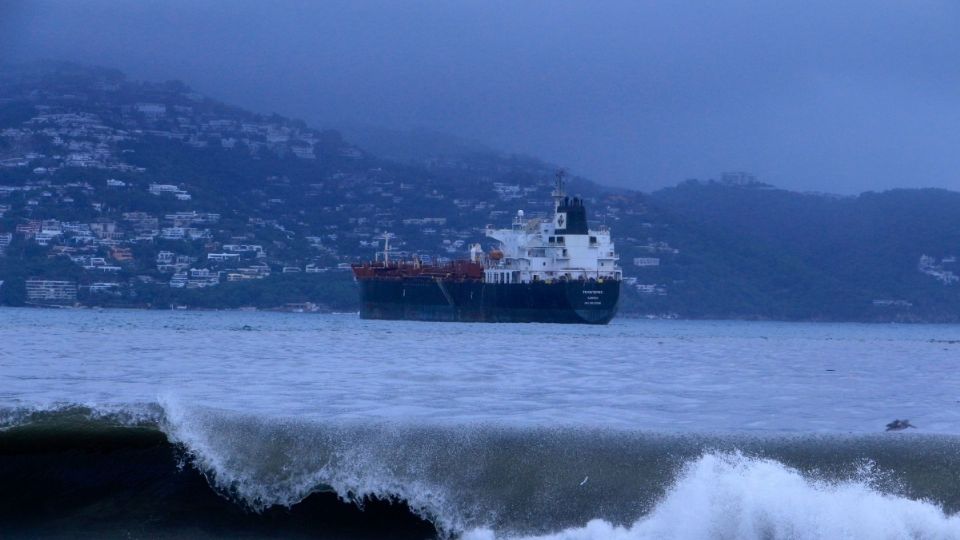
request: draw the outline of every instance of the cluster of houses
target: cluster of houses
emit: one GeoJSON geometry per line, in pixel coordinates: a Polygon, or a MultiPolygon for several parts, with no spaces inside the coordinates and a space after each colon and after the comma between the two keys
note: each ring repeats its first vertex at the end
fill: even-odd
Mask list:
{"type": "MultiPolygon", "coordinates": [[[[384,230],[396,231],[398,238],[394,245],[400,258],[417,254],[423,261],[443,262],[460,256],[470,242],[478,241],[479,228],[452,224],[448,216],[399,217],[397,209],[368,202],[370,191],[391,196],[404,190],[403,183],[382,179],[353,185],[359,196],[354,204],[342,203],[316,207],[317,213],[339,217],[304,237],[316,259],[322,254],[327,263],[310,262],[310,257],[298,257],[300,263],[267,258],[268,243],[254,241],[262,228],[281,233],[288,240],[293,242],[298,234],[276,219],[249,217],[243,234],[220,227],[221,214],[194,210],[160,213],[107,211],[100,202],[87,202],[104,217],[83,221],[21,218],[12,232],[0,233],[0,254],[17,238],[50,248],[51,255],[67,257],[89,274],[85,281],[93,292],[120,293],[122,283],[101,276],[115,275],[151,283],[164,283],[173,288],[204,288],[227,282],[263,278],[273,273],[320,272],[348,267],[348,262],[372,257],[384,230]],[[170,246],[170,242],[186,242],[195,247],[180,249],[137,249],[143,246],[170,246]],[[153,260],[137,260],[137,253],[149,253],[153,260]],[[197,253],[196,244],[203,244],[203,253],[197,253]]],[[[103,190],[144,190],[151,195],[192,201],[191,194],[178,183],[139,183],[111,178],[104,181],[55,184],[48,179],[34,179],[21,186],[0,185],[0,201],[17,193],[28,200],[27,212],[76,205],[78,200],[95,201],[102,198],[103,190]]],[[[496,203],[463,197],[451,201],[465,210],[481,213],[493,223],[509,219],[509,212],[497,208],[496,203]]],[[[632,259],[638,270],[660,266],[660,255],[678,252],[666,243],[651,243],[639,247],[650,255],[632,259]]],[[[628,283],[642,294],[665,294],[665,286],[641,281],[628,283]]],[[[494,193],[526,193],[536,188],[515,189],[502,183],[493,183],[494,193]]],[[[423,196],[445,197],[433,190],[423,196]]],[[[356,180],[342,175],[338,180],[356,180]]]]}
{"type": "MultiPolygon", "coordinates": [[[[119,221],[105,218],[89,222],[70,222],[55,220],[26,220],[17,226],[15,233],[0,234],[0,255],[4,252],[17,235],[26,242],[49,247],[51,256],[64,256],[88,273],[94,283],[91,292],[107,292],[119,290],[121,284],[104,277],[126,271],[143,274],[135,277],[140,281],[157,283],[157,276],[169,276],[167,283],[173,288],[198,288],[214,286],[226,281],[240,281],[267,277],[275,270],[285,273],[317,273],[341,268],[309,264],[302,266],[282,262],[273,269],[267,261],[267,253],[262,244],[213,242],[211,229],[220,219],[219,214],[190,211],[155,216],[144,212],[125,212],[119,221]],[[203,240],[205,252],[201,257],[167,250],[157,251],[149,269],[143,260],[138,262],[134,253],[138,245],[151,245],[159,240],[203,240]]],[[[50,287],[37,285],[30,294],[40,300],[52,293],[50,287]]]]}
{"type": "MultiPolygon", "coordinates": [[[[94,85],[97,92],[78,92],[73,88],[40,92],[27,86],[4,89],[12,93],[20,91],[35,101],[42,95],[42,101],[33,105],[37,114],[16,126],[7,126],[0,130],[0,137],[14,150],[0,155],[0,168],[29,168],[38,175],[53,173],[64,167],[74,167],[143,173],[143,168],[129,164],[125,153],[133,150],[118,150],[126,143],[150,136],[179,141],[194,147],[244,148],[253,156],[266,152],[308,160],[318,160],[319,133],[283,119],[248,114],[226,117],[200,95],[183,88],[164,89],[148,83],[112,82],[105,80],[94,85]],[[120,97],[123,92],[137,91],[160,100],[126,103],[120,97]],[[51,142],[38,152],[31,143],[39,136],[51,142]]],[[[354,147],[345,145],[337,151],[344,158],[362,158],[364,153],[354,147]]]]}
{"type": "MultiPolygon", "coordinates": [[[[625,278],[624,283],[632,288],[637,292],[644,295],[656,295],[663,296],[667,295],[667,289],[665,285],[654,283],[646,283],[640,280],[641,277],[646,278],[645,274],[641,271],[639,276],[625,278]]],[[[645,270],[659,268],[661,261],[660,257],[634,257],[632,261],[634,267],[645,270]]],[[[659,246],[647,251],[668,251],[659,246]]]]}
{"type": "Polygon", "coordinates": [[[947,285],[959,282],[960,278],[954,271],[949,269],[951,267],[956,268],[957,258],[953,256],[944,257],[938,261],[936,258],[922,254],[918,263],[918,270],[922,273],[930,276],[947,285]]]}
{"type": "Polygon", "coordinates": [[[56,219],[23,219],[16,225],[15,232],[25,240],[43,246],[53,246],[55,254],[87,254],[108,250],[113,258],[121,262],[133,260],[129,248],[118,248],[118,246],[163,240],[208,240],[213,236],[209,225],[214,224],[219,220],[219,214],[190,211],[155,216],[144,212],[123,212],[118,219],[106,217],[85,221],[63,221],[56,219]]]}
{"type": "Polygon", "coordinates": [[[156,268],[159,273],[172,274],[168,285],[173,288],[200,288],[219,285],[222,281],[239,281],[264,278],[271,274],[271,267],[265,262],[266,254],[261,245],[223,244],[218,252],[210,252],[206,254],[207,265],[196,265],[198,258],[169,251],[160,251],[156,257],[156,268]]]}
{"type": "MultiPolygon", "coordinates": [[[[225,282],[264,278],[272,273],[319,272],[338,269],[337,265],[299,264],[269,259],[263,243],[249,243],[258,227],[284,228],[275,222],[253,218],[246,226],[249,232],[236,237],[236,230],[219,229],[221,214],[192,210],[156,214],[142,211],[102,214],[111,216],[77,221],[19,218],[11,232],[0,232],[0,256],[4,255],[15,241],[47,248],[50,257],[65,257],[85,272],[81,282],[55,279],[31,279],[27,287],[28,302],[75,302],[78,289],[96,293],[120,294],[132,282],[164,283],[173,288],[197,288],[215,286],[225,282]],[[157,246],[176,246],[178,242],[185,242],[182,252],[166,249],[157,250],[157,246]],[[223,238],[227,233],[234,242],[215,241],[215,237],[223,238]],[[197,244],[202,245],[203,254],[196,254],[197,244]],[[152,260],[143,260],[144,254],[154,254],[152,260]]],[[[73,205],[79,198],[96,199],[97,188],[86,181],[52,185],[48,179],[33,180],[22,186],[0,186],[0,201],[18,195],[28,201],[26,212],[51,213],[46,211],[73,205]],[[37,200],[36,206],[28,203],[37,200]]],[[[125,181],[107,180],[107,189],[126,187],[125,181]]],[[[149,192],[174,193],[170,190],[153,188],[158,184],[150,184],[149,192]]],[[[322,237],[313,237],[317,247],[322,246],[322,237]]]]}
{"type": "Polygon", "coordinates": [[[116,148],[118,143],[131,140],[134,134],[106,125],[100,117],[91,113],[71,111],[48,105],[39,105],[35,108],[43,112],[16,127],[9,127],[0,131],[0,136],[6,140],[8,146],[15,148],[32,148],[27,142],[41,136],[50,141],[51,151],[43,152],[28,150],[19,155],[7,156],[0,161],[0,168],[31,168],[36,175],[50,174],[63,167],[93,168],[129,172],[142,172],[144,169],[125,163],[116,148]]]}
{"type": "MultiPolygon", "coordinates": [[[[0,233],[0,255],[16,240],[48,248],[50,256],[64,256],[86,272],[83,284],[92,292],[120,293],[123,289],[121,280],[168,284],[171,288],[198,288],[214,286],[224,282],[258,279],[277,273],[315,273],[343,269],[359,256],[371,257],[377,248],[376,236],[379,230],[366,217],[352,218],[347,222],[328,225],[319,234],[305,235],[313,255],[298,257],[301,263],[268,258],[267,244],[250,242],[264,229],[282,233],[291,242],[297,235],[277,220],[251,217],[240,232],[234,222],[228,229],[220,226],[221,214],[194,210],[160,213],[140,211],[112,212],[99,202],[109,190],[145,189],[151,195],[176,197],[181,200],[190,200],[188,192],[177,183],[138,183],[110,178],[105,181],[81,181],[58,184],[47,178],[35,178],[22,185],[0,185],[0,200],[18,199],[26,204],[11,231],[0,233]],[[55,215],[79,204],[89,204],[97,218],[75,221],[33,218],[29,215],[55,215]],[[191,248],[157,250],[154,246],[169,246],[177,242],[187,242],[191,248]],[[342,256],[337,244],[349,246],[342,256]],[[147,252],[153,260],[137,260],[147,252]],[[202,245],[203,253],[196,254],[198,244],[202,245]],[[324,255],[325,265],[319,262],[319,255],[324,255]]],[[[440,233],[443,237],[434,239],[442,252],[453,256],[462,250],[473,230],[447,227],[447,217],[430,217],[397,219],[382,217],[378,219],[389,219],[389,223],[408,232],[408,238],[440,233]]],[[[35,287],[32,294],[37,301],[45,299],[50,287],[35,287]]],[[[9,210],[11,204],[4,203],[3,209],[9,210]]]]}
{"type": "MultiPolygon", "coordinates": [[[[34,299],[69,296],[87,287],[92,292],[117,293],[137,281],[183,288],[204,288],[228,282],[263,278],[273,273],[320,272],[348,267],[350,262],[372,258],[384,231],[396,234],[396,256],[418,255],[421,260],[441,262],[462,256],[467,245],[484,239],[482,232],[487,224],[506,225],[520,208],[532,219],[548,217],[553,172],[533,163],[523,174],[524,182],[503,180],[516,171],[499,162],[477,163],[458,158],[432,158],[422,163],[436,178],[411,178],[366,163],[363,152],[333,137],[279,117],[256,115],[221,106],[181,86],[128,82],[105,77],[80,91],[68,85],[22,84],[23,97],[33,103],[34,114],[20,124],[0,128],[0,219],[0,256],[18,241],[47,248],[51,257],[66,257],[83,270],[84,278],[71,289],[56,280],[36,280],[31,289],[34,299]],[[133,164],[138,146],[152,138],[177,142],[196,148],[240,150],[257,159],[270,155],[291,158],[301,166],[324,165],[331,152],[337,165],[307,184],[293,183],[279,172],[263,179],[262,185],[246,186],[243,195],[257,208],[240,223],[203,210],[205,187],[164,178],[133,164]],[[121,211],[112,202],[129,197],[158,203],[138,207],[193,209],[177,211],[121,211]],[[4,171],[15,172],[22,181],[4,182],[4,171]],[[80,220],[66,216],[97,216],[80,220]]],[[[634,259],[635,271],[641,274],[678,251],[665,243],[618,237],[618,245],[637,244],[647,256],[634,259]]],[[[634,205],[591,201],[591,218],[612,225],[623,215],[637,211],[634,205]]],[[[664,294],[663,286],[634,284],[644,294],[664,294]]]]}
{"type": "MultiPolygon", "coordinates": [[[[193,104],[183,103],[172,105],[165,103],[138,103],[132,107],[123,108],[123,112],[134,117],[136,122],[150,126],[143,132],[149,135],[180,141],[193,147],[204,148],[214,145],[225,149],[244,148],[253,156],[265,152],[270,152],[283,156],[287,155],[306,160],[318,159],[317,145],[320,139],[315,131],[280,121],[272,121],[263,117],[233,118],[220,117],[193,104]]],[[[361,151],[352,147],[344,147],[338,150],[342,157],[359,158],[363,156],[361,151]]],[[[196,101],[202,100],[195,93],[183,92],[182,97],[196,101]]]]}

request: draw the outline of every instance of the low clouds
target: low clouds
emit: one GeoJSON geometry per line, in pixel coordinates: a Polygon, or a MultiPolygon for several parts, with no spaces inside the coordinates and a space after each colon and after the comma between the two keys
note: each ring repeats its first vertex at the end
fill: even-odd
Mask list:
{"type": "Polygon", "coordinates": [[[565,165],[598,181],[649,190],[688,178],[716,176],[721,170],[746,169],[781,187],[848,193],[902,186],[937,186],[960,189],[960,93],[960,7],[954,2],[563,2],[107,2],[5,3],[0,9],[0,46],[5,59],[57,58],[116,67],[139,79],[181,79],[204,92],[242,106],[301,117],[318,126],[370,124],[396,129],[422,128],[450,132],[506,150],[533,154],[565,165]]]}

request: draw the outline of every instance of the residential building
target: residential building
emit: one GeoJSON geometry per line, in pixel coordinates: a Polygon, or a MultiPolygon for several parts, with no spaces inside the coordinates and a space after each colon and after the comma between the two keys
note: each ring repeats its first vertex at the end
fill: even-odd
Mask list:
{"type": "Polygon", "coordinates": [[[111,257],[115,260],[119,262],[126,262],[133,261],[134,257],[130,248],[124,248],[114,247],[111,251],[111,257]]]}
{"type": "Polygon", "coordinates": [[[148,186],[148,191],[152,194],[158,196],[167,193],[174,195],[181,200],[190,200],[190,194],[186,191],[179,188],[178,186],[169,184],[153,184],[153,183],[148,186]]]}
{"type": "Polygon", "coordinates": [[[38,220],[30,220],[27,222],[22,224],[18,224],[15,231],[19,234],[23,234],[27,238],[31,238],[35,235],[40,232],[41,228],[41,222],[38,220]]]}
{"type": "Polygon", "coordinates": [[[168,285],[172,288],[185,288],[188,282],[188,275],[184,272],[176,272],[171,278],[168,285]]]}
{"type": "Polygon", "coordinates": [[[165,115],[167,111],[165,104],[153,103],[138,103],[136,106],[136,110],[148,117],[155,118],[160,117],[165,115]]]}
{"type": "Polygon", "coordinates": [[[222,248],[224,252],[239,253],[253,252],[258,253],[263,251],[262,246],[260,245],[229,244],[224,244],[222,248]]]}
{"type": "Polygon", "coordinates": [[[169,228],[163,228],[160,232],[160,238],[166,240],[183,240],[186,235],[186,230],[181,227],[171,227],[169,228]]]}
{"type": "Polygon", "coordinates": [[[207,259],[213,261],[235,261],[239,259],[240,255],[239,253],[207,253],[207,259]]]}
{"type": "Polygon", "coordinates": [[[31,302],[48,303],[71,303],[76,301],[77,297],[77,286],[76,281],[33,279],[27,279],[26,284],[27,299],[31,302]]]}
{"type": "Polygon", "coordinates": [[[206,268],[196,269],[192,267],[189,271],[189,277],[186,286],[188,288],[201,288],[211,286],[217,286],[220,282],[220,277],[218,272],[212,272],[206,268]]]}
{"type": "Polygon", "coordinates": [[[12,241],[12,233],[6,233],[4,234],[0,234],[0,255],[4,255],[7,249],[12,241]]]}
{"type": "Polygon", "coordinates": [[[47,246],[52,241],[56,239],[62,235],[59,231],[42,231],[37,233],[34,237],[35,242],[39,245],[43,246],[47,246]]]}
{"type": "Polygon", "coordinates": [[[91,284],[87,287],[91,293],[118,292],[115,290],[120,288],[120,284],[116,282],[96,282],[91,284]]]}
{"type": "Polygon", "coordinates": [[[633,259],[633,264],[638,267],[654,267],[660,265],[660,259],[653,257],[637,257],[633,259]]]}

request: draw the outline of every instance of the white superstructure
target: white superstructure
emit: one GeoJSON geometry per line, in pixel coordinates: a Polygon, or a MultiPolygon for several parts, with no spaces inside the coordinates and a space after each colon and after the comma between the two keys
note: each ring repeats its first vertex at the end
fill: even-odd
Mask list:
{"type": "MultiPolygon", "coordinates": [[[[525,219],[522,210],[518,211],[511,229],[486,229],[486,236],[500,241],[499,248],[488,255],[484,261],[484,281],[488,283],[529,283],[535,281],[576,280],[621,280],[622,272],[617,262],[618,258],[608,228],[588,229],[583,200],[565,197],[563,189],[563,174],[558,172],[556,188],[552,194],[555,202],[552,220],[525,219]]],[[[470,253],[474,261],[480,262],[480,250],[475,246],[470,253]]]]}

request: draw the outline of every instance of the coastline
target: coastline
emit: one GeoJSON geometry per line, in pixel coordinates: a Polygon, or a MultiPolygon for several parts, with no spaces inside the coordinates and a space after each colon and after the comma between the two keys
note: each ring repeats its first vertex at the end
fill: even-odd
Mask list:
{"type": "MultiPolygon", "coordinates": [[[[665,313],[624,312],[620,310],[614,319],[663,321],[716,322],[739,322],[825,324],[856,324],[879,325],[899,324],[906,325],[960,325],[960,316],[948,319],[915,317],[869,318],[852,319],[846,318],[803,318],[787,319],[767,317],[761,315],[745,316],[685,316],[675,313],[665,313]]],[[[168,311],[290,313],[325,315],[358,315],[360,306],[355,309],[335,309],[317,304],[314,309],[306,309],[284,306],[259,306],[225,307],[174,305],[163,306],[139,305],[91,305],[78,303],[73,305],[47,305],[29,304],[17,306],[0,304],[0,309],[17,309],[21,308],[40,309],[54,309],[88,311],[121,310],[128,311],[168,311]]]]}

